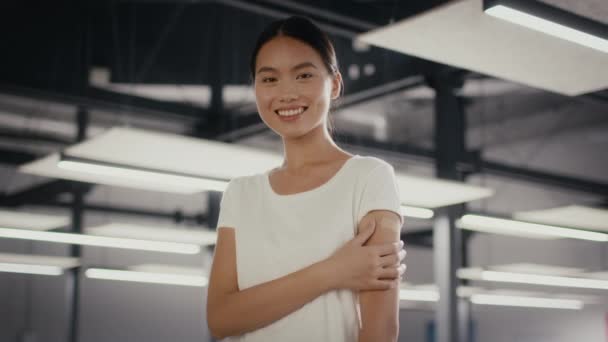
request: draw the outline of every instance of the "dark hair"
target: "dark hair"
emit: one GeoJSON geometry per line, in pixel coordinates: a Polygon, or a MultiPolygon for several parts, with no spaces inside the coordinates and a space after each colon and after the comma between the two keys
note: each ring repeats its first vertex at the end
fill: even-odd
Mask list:
{"type": "MultiPolygon", "coordinates": [[[[324,32],[309,19],[301,16],[292,16],[288,18],[275,21],[270,24],[263,30],[259,36],[250,58],[250,72],[251,80],[255,81],[255,70],[257,57],[262,46],[269,41],[276,37],[283,36],[290,37],[302,41],[314,49],[320,56],[328,72],[334,76],[339,72],[338,64],[334,47],[328,35],[324,32]]],[[[333,130],[333,123],[328,119],[328,130],[331,134],[333,130]]],[[[341,80],[341,95],[343,92],[344,87],[341,80]]]]}

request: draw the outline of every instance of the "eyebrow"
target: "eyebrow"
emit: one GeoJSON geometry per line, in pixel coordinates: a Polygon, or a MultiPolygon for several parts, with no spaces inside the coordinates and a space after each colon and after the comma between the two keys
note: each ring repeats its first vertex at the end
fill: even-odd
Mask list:
{"type": "MultiPolygon", "coordinates": [[[[317,69],[317,68],[313,63],[309,62],[303,62],[291,68],[292,71],[304,68],[311,67],[317,69]]],[[[265,66],[258,69],[257,73],[266,72],[275,72],[278,70],[277,69],[270,67],[265,66]]]]}

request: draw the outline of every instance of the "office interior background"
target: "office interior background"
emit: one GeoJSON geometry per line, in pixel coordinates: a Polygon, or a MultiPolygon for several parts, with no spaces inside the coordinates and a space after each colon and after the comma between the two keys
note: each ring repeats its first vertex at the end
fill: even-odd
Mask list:
{"type": "Polygon", "coordinates": [[[0,342],[212,341],[205,319],[206,286],[215,240],[215,228],[222,191],[229,179],[270,169],[281,164],[282,140],[265,126],[257,113],[248,70],[249,56],[258,33],[271,21],[291,15],[308,15],[334,40],[346,91],[331,115],[336,143],[353,154],[377,156],[394,166],[402,198],[407,271],[401,287],[399,341],[560,342],[608,342],[608,24],[608,0],[495,0],[331,1],[158,0],[90,1],[4,2],[0,7],[3,42],[0,57],[0,342]]]}

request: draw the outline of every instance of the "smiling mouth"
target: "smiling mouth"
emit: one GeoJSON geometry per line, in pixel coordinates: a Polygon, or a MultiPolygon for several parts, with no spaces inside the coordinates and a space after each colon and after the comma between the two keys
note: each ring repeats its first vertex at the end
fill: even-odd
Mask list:
{"type": "Polygon", "coordinates": [[[297,115],[301,114],[305,111],[306,111],[308,107],[298,107],[300,108],[285,110],[275,110],[275,113],[280,116],[284,117],[288,117],[297,115]]]}

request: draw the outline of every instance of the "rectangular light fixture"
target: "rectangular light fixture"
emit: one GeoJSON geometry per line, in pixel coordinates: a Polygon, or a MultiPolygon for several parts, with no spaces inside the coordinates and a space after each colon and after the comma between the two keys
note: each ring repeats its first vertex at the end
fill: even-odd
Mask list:
{"type": "MultiPolygon", "coordinates": [[[[475,293],[468,295],[463,294],[467,291],[460,291],[462,287],[458,291],[458,297],[468,297],[473,304],[518,307],[538,308],[561,309],[581,310],[584,306],[583,300],[575,299],[567,299],[551,297],[519,296],[501,294],[483,293],[475,293]]],[[[438,291],[433,289],[401,288],[399,294],[400,300],[419,302],[438,302],[440,298],[438,291]]]]}
{"type": "Polygon", "coordinates": [[[282,159],[280,154],[261,150],[246,146],[147,130],[122,127],[116,127],[85,141],[64,149],[64,158],[56,153],[21,166],[18,171],[41,176],[74,180],[85,182],[172,193],[193,194],[208,190],[222,191],[227,186],[227,181],[235,177],[250,175],[264,171],[280,165],[282,159]]]}
{"type": "Polygon", "coordinates": [[[217,239],[217,231],[199,227],[187,229],[177,226],[156,226],[121,223],[120,222],[85,228],[85,233],[96,236],[103,236],[119,238],[124,238],[140,240],[148,240],[192,244],[202,246],[215,244],[217,239]]]}
{"type": "Polygon", "coordinates": [[[94,279],[101,279],[134,282],[152,283],[159,284],[175,285],[201,287],[207,286],[208,282],[208,278],[203,275],[183,274],[179,273],[157,272],[149,271],[127,270],[121,270],[97,268],[88,268],[85,272],[86,277],[94,279]]]}
{"type": "MultiPolygon", "coordinates": [[[[19,167],[19,171],[47,177],[60,178],[102,184],[158,191],[192,194],[207,190],[223,191],[229,180],[236,177],[261,173],[282,164],[282,156],[278,153],[265,151],[240,145],[130,128],[112,128],[100,135],[66,149],[63,154],[54,154],[19,167]]],[[[397,172],[396,180],[401,191],[400,195],[402,204],[414,207],[433,208],[476,200],[493,195],[493,190],[459,182],[409,175],[397,172]],[[436,197],[435,193],[442,193],[436,197]]],[[[426,210],[407,209],[406,214],[428,217],[431,213],[426,210]]]]}
{"type": "Polygon", "coordinates": [[[490,270],[497,271],[519,273],[548,275],[557,276],[580,276],[586,272],[584,268],[567,267],[532,263],[512,263],[508,264],[493,265],[486,267],[490,270]]]}
{"type": "Polygon", "coordinates": [[[544,275],[536,274],[498,271],[488,270],[477,268],[466,268],[457,270],[457,276],[462,279],[478,280],[483,281],[528,284],[561,287],[567,287],[591,289],[604,290],[608,290],[608,280],[594,279],[580,277],[544,275]]]}
{"type": "Polygon", "coordinates": [[[571,299],[548,298],[544,298],[524,296],[513,296],[484,294],[474,294],[470,299],[473,304],[484,305],[509,306],[518,307],[543,308],[581,310],[584,306],[583,301],[571,299]]]}
{"type": "Polygon", "coordinates": [[[395,177],[397,185],[400,191],[400,198],[403,204],[410,206],[426,208],[434,208],[477,200],[492,196],[495,192],[491,189],[459,182],[433,178],[428,178],[400,173],[396,173],[395,177]],[[438,192],[442,196],[437,196],[438,192]]]}
{"type": "Polygon", "coordinates": [[[492,16],[504,20],[577,44],[603,52],[608,54],[608,39],[597,34],[594,32],[601,32],[601,24],[549,5],[537,1],[527,0],[484,0],[484,12],[492,16]]]}
{"type": "MultiPolygon", "coordinates": [[[[493,17],[484,12],[484,0],[460,0],[446,2],[427,11],[384,26],[362,34],[358,39],[364,42],[427,60],[476,72],[519,84],[569,96],[576,96],[608,88],[608,60],[604,51],[574,43],[493,17]]],[[[485,1],[486,9],[498,5],[504,6],[590,34],[602,39],[607,39],[605,24],[593,25],[582,24],[592,21],[562,10],[559,16],[547,15],[549,6],[536,0],[501,0],[499,1],[485,1]],[[595,30],[588,27],[598,27],[595,30]],[[537,7],[543,11],[536,11],[537,7]]],[[[604,49],[603,41],[592,39],[587,42],[597,43],[597,47],[604,49]]]]}
{"type": "Polygon", "coordinates": [[[458,228],[483,232],[499,234],[513,235],[531,238],[545,239],[558,238],[568,238],[602,242],[608,242],[608,234],[583,230],[521,221],[471,214],[466,214],[455,223],[458,228]]]}
{"type": "Polygon", "coordinates": [[[10,228],[0,227],[0,238],[8,238],[59,243],[114,248],[162,252],[182,254],[198,254],[201,249],[199,245],[192,244],[134,239],[112,237],[98,236],[82,234],[56,232],[36,231],[10,228]]]}
{"type": "Polygon", "coordinates": [[[37,230],[49,230],[64,227],[70,224],[70,220],[69,217],[63,216],[29,213],[12,210],[0,210],[0,226],[37,230]]]}
{"type": "Polygon", "coordinates": [[[63,274],[66,269],[78,267],[80,263],[77,258],[52,256],[18,254],[12,253],[0,253],[0,272],[45,275],[57,276],[63,274]]]}
{"type": "Polygon", "coordinates": [[[59,267],[55,266],[41,265],[23,264],[13,263],[6,263],[0,262],[0,272],[16,273],[29,274],[44,275],[57,276],[63,274],[63,270],[59,267]]]}
{"type": "Polygon", "coordinates": [[[401,212],[402,216],[417,218],[424,219],[428,219],[433,218],[434,214],[433,210],[426,208],[415,207],[403,205],[401,205],[401,212]]]}
{"type": "Polygon", "coordinates": [[[560,207],[538,210],[517,212],[512,215],[516,219],[536,223],[554,225],[565,227],[572,227],[600,231],[608,233],[608,209],[597,208],[577,205],[571,205],[569,206],[560,207]]]}
{"type": "Polygon", "coordinates": [[[399,291],[399,296],[400,300],[418,301],[429,302],[437,302],[439,299],[439,293],[435,290],[431,290],[409,289],[405,289],[401,288],[399,291]]]}
{"type": "Polygon", "coordinates": [[[121,178],[127,180],[136,180],[140,182],[152,184],[158,183],[174,187],[178,192],[187,193],[200,192],[209,190],[218,191],[224,191],[228,183],[227,179],[215,179],[169,171],[164,171],[106,162],[84,158],[69,156],[61,153],[57,166],[60,168],[71,171],[92,174],[96,176],[121,178]]]}

